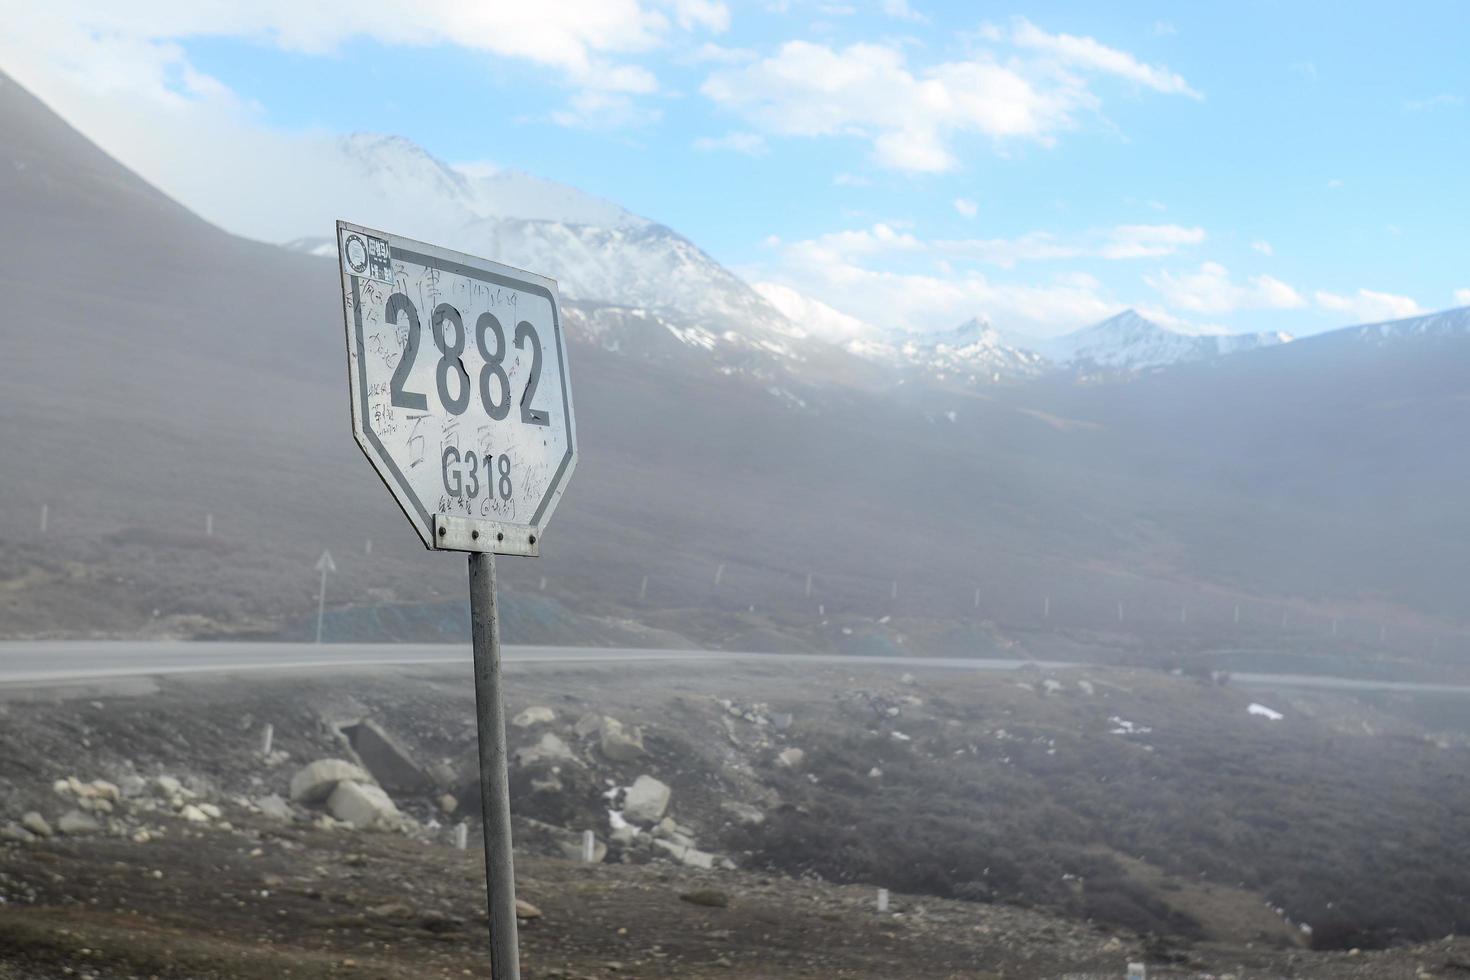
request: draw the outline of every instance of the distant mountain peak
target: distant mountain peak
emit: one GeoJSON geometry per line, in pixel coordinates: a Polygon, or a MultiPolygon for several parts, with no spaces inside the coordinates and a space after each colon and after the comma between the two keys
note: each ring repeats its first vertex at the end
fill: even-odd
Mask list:
{"type": "Polygon", "coordinates": [[[1289,342],[1290,335],[1278,332],[1209,335],[1187,334],[1159,325],[1131,307],[1099,322],[1046,342],[1042,348],[1056,363],[1084,372],[1097,371],[1131,373],[1206,359],[1289,342]]]}

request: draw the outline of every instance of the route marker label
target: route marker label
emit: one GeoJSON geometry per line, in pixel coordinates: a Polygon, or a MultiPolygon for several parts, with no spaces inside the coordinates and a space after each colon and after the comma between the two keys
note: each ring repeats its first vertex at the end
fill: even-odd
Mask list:
{"type": "Polygon", "coordinates": [[[356,440],[425,544],[432,549],[536,556],[544,529],[574,469],[577,455],[570,384],[556,283],[548,278],[429,244],[339,221],[337,229],[349,365],[353,427],[356,440]]]}

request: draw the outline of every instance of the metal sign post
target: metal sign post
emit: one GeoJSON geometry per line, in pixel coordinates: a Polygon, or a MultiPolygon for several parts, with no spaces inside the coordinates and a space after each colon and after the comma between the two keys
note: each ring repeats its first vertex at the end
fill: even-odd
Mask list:
{"type": "Polygon", "coordinates": [[[337,225],[354,433],[358,443],[428,549],[469,553],[469,582],[492,974],[493,980],[520,980],[513,861],[494,555],[539,556],[541,535],[575,467],[576,451],[570,384],[555,281],[462,253],[339,221],[337,225]]]}
{"type": "Polygon", "coordinates": [[[496,594],[495,560],[493,554],[472,554],[469,558],[469,581],[481,796],[491,955],[491,977],[495,980],[516,980],[520,978],[507,760],[507,748],[496,594]]]}

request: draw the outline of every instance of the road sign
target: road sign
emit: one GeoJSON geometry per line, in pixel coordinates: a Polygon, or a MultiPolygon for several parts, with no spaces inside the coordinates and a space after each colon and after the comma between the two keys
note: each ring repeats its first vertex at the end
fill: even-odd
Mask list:
{"type": "MultiPolygon", "coordinates": [[[[520,980],[494,555],[537,556],[542,533],[574,469],[576,454],[571,392],[555,281],[462,253],[339,221],[337,235],[348,353],[353,428],[358,443],[428,548],[469,552],[469,583],[492,980],[520,980]]],[[[323,554],[319,640],[330,555],[323,554]]]]}
{"type": "Polygon", "coordinates": [[[353,426],[357,441],[428,548],[535,556],[539,540],[576,464],[576,449],[571,392],[556,283],[551,279],[451,250],[339,221],[337,230],[347,338],[353,426]]]}

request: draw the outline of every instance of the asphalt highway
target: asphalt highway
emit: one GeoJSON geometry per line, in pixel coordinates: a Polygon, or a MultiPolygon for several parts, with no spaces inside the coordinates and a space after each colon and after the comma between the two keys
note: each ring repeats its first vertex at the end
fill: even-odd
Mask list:
{"type": "MultiPolygon", "coordinates": [[[[315,672],[397,667],[471,664],[468,644],[281,643],[144,641],[35,641],[0,643],[0,685],[8,686],[79,682],[117,678],[189,674],[241,674],[295,670],[315,672]]],[[[1011,670],[1032,663],[1056,669],[1080,664],[1023,660],[925,657],[872,657],[814,654],[749,653],[691,650],[506,646],[502,654],[508,666],[544,664],[668,664],[775,663],[794,665],[880,666],[894,669],[1011,670]]],[[[1296,687],[1350,691],[1395,691],[1470,695],[1470,686],[1285,674],[1233,673],[1232,683],[1273,688],[1296,687]]]]}

